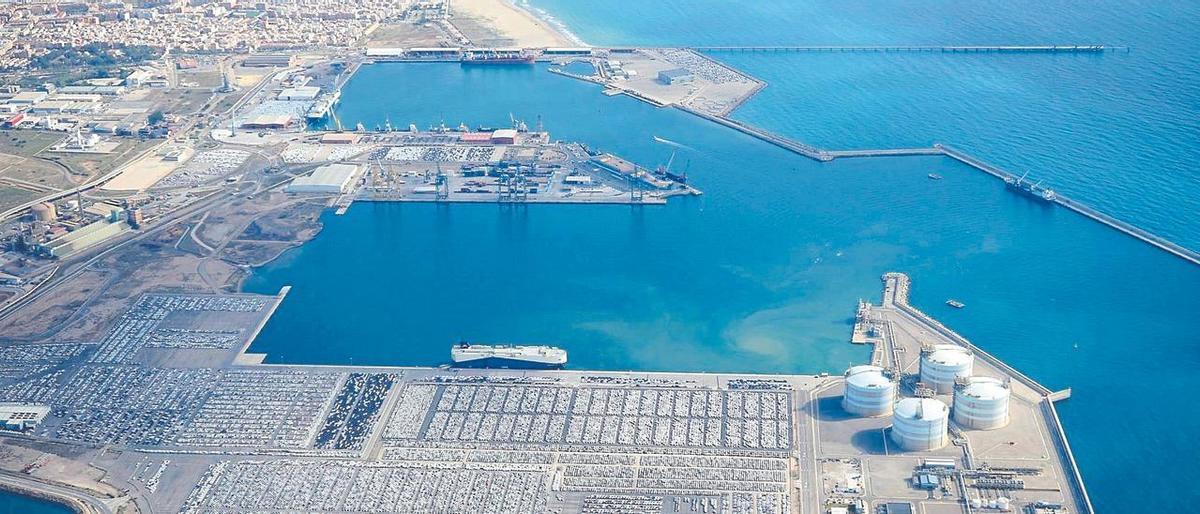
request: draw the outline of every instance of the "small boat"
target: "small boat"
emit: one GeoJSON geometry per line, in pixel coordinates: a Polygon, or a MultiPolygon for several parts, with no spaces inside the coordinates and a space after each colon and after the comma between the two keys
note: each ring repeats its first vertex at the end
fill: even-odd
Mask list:
{"type": "Polygon", "coordinates": [[[945,303],[950,306],[957,309],[961,309],[965,307],[965,304],[957,300],[953,299],[948,299],[945,303]]]}
{"type": "Polygon", "coordinates": [[[928,173],[927,177],[932,180],[940,180],[944,178],[940,175],[935,173],[928,173]]]}

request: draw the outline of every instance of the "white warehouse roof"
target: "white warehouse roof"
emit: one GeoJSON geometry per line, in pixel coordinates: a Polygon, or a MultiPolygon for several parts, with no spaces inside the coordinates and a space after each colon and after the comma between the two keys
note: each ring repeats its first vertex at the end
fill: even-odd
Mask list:
{"type": "Polygon", "coordinates": [[[367,56],[390,56],[394,57],[403,55],[405,51],[403,48],[389,47],[378,47],[374,48],[367,48],[365,54],[367,56]]]}
{"type": "Polygon", "coordinates": [[[296,178],[287,188],[287,192],[298,193],[343,193],[347,191],[351,181],[358,170],[358,166],[350,164],[331,164],[316,169],[311,175],[296,178]]]}
{"type": "Polygon", "coordinates": [[[278,96],[278,100],[309,100],[314,99],[320,94],[320,88],[313,86],[302,86],[300,87],[288,88],[281,91],[278,96]]]}

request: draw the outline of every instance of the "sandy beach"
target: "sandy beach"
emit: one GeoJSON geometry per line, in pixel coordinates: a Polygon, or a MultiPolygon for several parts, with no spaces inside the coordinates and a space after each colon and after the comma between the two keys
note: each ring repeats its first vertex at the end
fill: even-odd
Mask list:
{"type": "Polygon", "coordinates": [[[493,46],[506,40],[508,45],[526,47],[553,47],[578,46],[579,43],[550,24],[524,9],[518,7],[508,0],[449,0],[452,15],[451,22],[471,38],[477,46],[493,46]],[[490,33],[491,38],[479,35],[480,30],[473,30],[472,24],[490,33]]]}

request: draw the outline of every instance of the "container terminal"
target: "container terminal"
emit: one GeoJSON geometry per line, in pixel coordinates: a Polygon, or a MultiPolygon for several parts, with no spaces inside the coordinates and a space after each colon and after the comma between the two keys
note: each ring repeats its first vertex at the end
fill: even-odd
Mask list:
{"type": "Polygon", "coordinates": [[[838,375],[774,375],[543,370],[261,364],[263,357],[246,351],[289,290],[273,295],[150,292],[125,299],[98,343],[37,343],[0,347],[0,411],[27,414],[0,432],[6,456],[0,463],[0,476],[9,484],[75,503],[83,512],[260,512],[265,510],[343,512],[704,513],[1092,513],[1053,405],[1070,393],[1049,391],[907,304],[908,278],[888,273],[879,304],[859,302],[851,343],[874,345],[870,359],[838,375]]]}

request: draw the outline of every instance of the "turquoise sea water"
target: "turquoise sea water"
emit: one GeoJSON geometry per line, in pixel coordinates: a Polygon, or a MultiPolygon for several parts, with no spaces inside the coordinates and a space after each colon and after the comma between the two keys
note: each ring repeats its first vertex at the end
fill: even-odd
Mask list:
{"type": "Polygon", "coordinates": [[[61,504],[41,500],[11,493],[0,489],[0,514],[70,514],[72,510],[61,504]]]}
{"type": "Polygon", "coordinates": [[[835,148],[889,147],[948,142],[1015,171],[1028,171],[1057,189],[1194,249],[1200,245],[1200,117],[1200,3],[1103,0],[1083,4],[1066,0],[955,2],[940,0],[764,0],[753,2],[686,0],[582,2],[575,0],[533,0],[534,6],[547,10],[591,44],[698,45],[873,45],[1100,44],[1129,46],[1130,52],[1099,55],[781,54],[713,54],[771,84],[734,116],[813,144],[835,148]]]}
{"type": "Polygon", "coordinates": [[[866,351],[847,342],[856,298],[878,298],[880,273],[898,269],[914,276],[914,302],[1002,358],[1053,388],[1074,387],[1075,395],[1061,410],[1097,506],[1107,512],[1137,512],[1148,489],[1173,491],[1162,503],[1183,506],[1200,499],[1184,477],[1126,473],[1130,466],[1173,463],[1182,455],[1197,455],[1198,416],[1143,407],[1153,394],[1188,387],[1186,370],[1198,364],[1197,335],[1186,323],[1200,310],[1200,269],[1072,213],[1011,195],[995,180],[944,158],[853,159],[822,165],[673,110],[661,110],[624,97],[603,97],[598,87],[549,74],[540,68],[427,65],[369,65],[347,86],[339,113],[346,123],[449,123],[503,125],[510,112],[530,120],[540,113],[555,137],[580,141],[650,164],[666,160],[670,149],[652,141],[654,134],[688,146],[678,157],[704,195],[658,207],[357,204],[344,216],[327,215],[321,236],[253,274],[246,288],[271,293],[292,284],[292,292],[252,347],[274,362],[432,365],[446,361],[448,346],[456,340],[547,343],[565,346],[576,368],[788,372],[836,371],[866,358],[866,351]],[[959,312],[942,305],[951,296],[969,305],[959,312]],[[946,177],[940,182],[926,179],[930,171],[946,177]]]}

